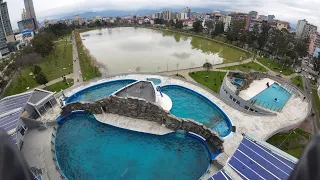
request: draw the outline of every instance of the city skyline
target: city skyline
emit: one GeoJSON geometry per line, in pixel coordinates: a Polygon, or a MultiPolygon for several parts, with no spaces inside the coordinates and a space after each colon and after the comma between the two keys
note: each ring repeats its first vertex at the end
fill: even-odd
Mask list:
{"type": "MultiPolygon", "coordinates": [[[[57,18],[69,15],[93,11],[97,11],[108,10],[107,7],[111,10],[130,10],[134,11],[140,9],[155,9],[171,7],[172,8],[183,8],[187,6],[191,8],[196,7],[202,7],[209,8],[213,10],[220,9],[220,10],[244,12],[248,13],[250,11],[256,11],[260,14],[274,14],[279,19],[295,24],[301,19],[306,19],[311,23],[320,27],[320,18],[319,20],[320,13],[316,8],[320,6],[320,2],[315,2],[311,0],[307,0],[302,2],[291,2],[287,0],[281,1],[276,0],[271,2],[263,1],[237,0],[239,1],[223,0],[217,1],[197,0],[191,1],[179,0],[175,1],[163,0],[162,1],[158,0],[149,1],[145,0],[139,0],[127,1],[129,0],[111,1],[93,0],[88,3],[88,1],[80,0],[75,0],[71,2],[61,0],[51,1],[33,0],[34,5],[38,19],[40,22],[46,19],[50,19],[57,18]]],[[[24,0],[7,0],[12,25],[15,30],[17,27],[17,21],[21,21],[21,12],[24,7],[24,0]]]]}

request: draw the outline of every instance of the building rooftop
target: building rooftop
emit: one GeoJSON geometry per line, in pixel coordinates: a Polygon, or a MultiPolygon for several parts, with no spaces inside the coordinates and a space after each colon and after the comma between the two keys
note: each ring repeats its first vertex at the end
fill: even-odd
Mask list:
{"type": "Polygon", "coordinates": [[[115,93],[116,96],[125,97],[132,97],[141,98],[146,100],[150,102],[155,102],[156,100],[155,91],[152,83],[147,81],[140,81],[138,82],[126,87],[115,93]]]}
{"type": "Polygon", "coordinates": [[[47,91],[39,89],[35,89],[32,97],[30,98],[29,103],[33,104],[35,105],[39,103],[46,97],[53,94],[52,92],[47,91]]]}

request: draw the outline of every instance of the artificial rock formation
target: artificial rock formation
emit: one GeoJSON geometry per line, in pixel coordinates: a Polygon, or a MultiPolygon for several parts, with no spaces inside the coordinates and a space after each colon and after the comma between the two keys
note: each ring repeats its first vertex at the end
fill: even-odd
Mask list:
{"type": "Polygon", "coordinates": [[[180,129],[195,133],[205,138],[212,152],[216,153],[218,151],[223,152],[223,144],[224,140],[219,137],[217,133],[206,127],[202,124],[190,119],[178,118],[171,114],[170,112],[163,110],[163,108],[158,105],[154,103],[145,101],[144,99],[132,98],[124,98],[116,96],[110,96],[92,103],[85,103],[77,102],[68,104],[62,108],[62,115],[70,114],[72,111],[81,110],[95,114],[109,113],[127,117],[145,120],[156,122],[160,124],[164,124],[166,127],[175,131],[180,129]]]}

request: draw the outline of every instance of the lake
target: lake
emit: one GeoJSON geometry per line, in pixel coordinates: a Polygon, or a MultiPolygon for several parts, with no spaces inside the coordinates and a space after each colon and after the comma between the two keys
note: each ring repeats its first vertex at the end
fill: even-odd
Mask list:
{"type": "Polygon", "coordinates": [[[186,69],[192,67],[200,67],[207,61],[213,64],[220,64],[222,63],[238,61],[241,56],[246,57],[246,53],[240,50],[221,44],[201,38],[183,35],[179,33],[175,33],[167,31],[147,29],[143,28],[124,27],[122,28],[110,28],[102,29],[81,33],[81,37],[83,41],[84,46],[89,50],[91,55],[107,70],[107,75],[114,74],[139,71],[144,72],[155,72],[168,71],[180,69],[186,69]]]}

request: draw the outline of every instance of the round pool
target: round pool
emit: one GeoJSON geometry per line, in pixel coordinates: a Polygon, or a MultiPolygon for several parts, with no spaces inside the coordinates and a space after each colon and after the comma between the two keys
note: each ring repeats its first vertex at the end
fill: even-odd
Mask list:
{"type": "Polygon", "coordinates": [[[171,98],[172,102],[172,108],[170,112],[174,115],[178,117],[185,118],[189,118],[203,124],[207,127],[218,133],[220,137],[225,137],[231,132],[230,128],[231,126],[231,122],[223,111],[216,105],[211,101],[202,95],[190,89],[181,86],[175,85],[169,85],[161,87],[162,92],[166,94],[171,98]]]}
{"type": "Polygon", "coordinates": [[[61,123],[57,131],[55,143],[56,156],[60,167],[64,175],[70,180],[77,179],[77,180],[86,179],[94,180],[97,179],[135,179],[143,180],[156,179],[180,179],[189,180],[199,179],[206,171],[209,165],[210,157],[207,147],[199,140],[187,135],[183,137],[175,133],[171,133],[166,135],[154,135],[127,130],[100,123],[92,115],[84,114],[76,114],[68,117],[61,123]]]}
{"type": "Polygon", "coordinates": [[[94,102],[97,100],[102,99],[107,96],[109,96],[118,90],[126,86],[135,82],[136,82],[136,80],[130,79],[124,79],[122,80],[118,80],[110,81],[103,83],[97,84],[84,89],[74,94],[67,99],[66,103],[76,102],[80,101],[85,102],[94,102]]]}

